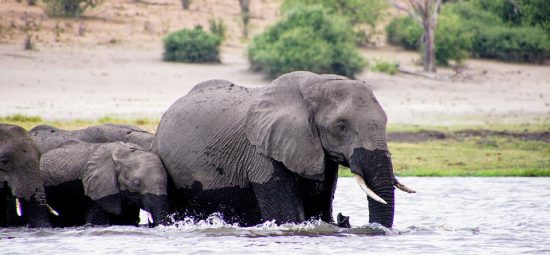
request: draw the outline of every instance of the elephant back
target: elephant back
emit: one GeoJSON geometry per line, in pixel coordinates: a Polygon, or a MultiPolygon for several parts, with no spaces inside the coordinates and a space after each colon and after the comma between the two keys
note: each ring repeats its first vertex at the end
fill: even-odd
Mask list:
{"type": "Polygon", "coordinates": [[[36,145],[38,149],[42,154],[55,148],[56,148],[63,143],[70,139],[74,136],[71,131],[63,130],[52,126],[46,125],[40,125],[35,127],[28,132],[29,135],[36,145]]]}
{"type": "Polygon", "coordinates": [[[152,147],[154,151],[158,153],[177,187],[184,187],[192,185],[194,180],[208,179],[207,173],[201,171],[212,168],[212,162],[203,157],[222,157],[217,154],[222,152],[211,149],[218,148],[229,151],[232,146],[239,146],[231,141],[244,140],[244,119],[255,90],[235,85],[229,81],[219,80],[210,80],[197,85],[185,96],[179,99],[164,113],[156,133],[152,147]],[[218,144],[226,142],[227,149],[218,144]]]}
{"type": "Polygon", "coordinates": [[[80,179],[82,174],[86,169],[87,164],[92,154],[102,144],[93,144],[87,143],[74,139],[69,139],[56,148],[49,151],[42,155],[40,162],[40,168],[44,183],[46,187],[55,185],[80,179]]]}
{"type": "Polygon", "coordinates": [[[101,125],[89,127],[80,132],[76,138],[83,141],[91,143],[103,143],[121,141],[123,142],[136,144],[145,149],[149,149],[153,139],[154,135],[144,130],[137,127],[131,125],[119,124],[106,123],[101,125]]]}

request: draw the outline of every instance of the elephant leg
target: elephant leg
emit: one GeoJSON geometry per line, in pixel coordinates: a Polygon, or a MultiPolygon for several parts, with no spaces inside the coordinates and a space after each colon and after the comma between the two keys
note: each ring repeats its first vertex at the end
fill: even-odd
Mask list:
{"type": "Polygon", "coordinates": [[[86,224],[97,225],[109,225],[109,219],[107,213],[101,208],[100,208],[98,204],[91,200],[90,199],[87,203],[86,224]]]}
{"type": "Polygon", "coordinates": [[[317,181],[304,178],[300,178],[300,187],[302,196],[304,203],[305,219],[315,218],[330,223],[334,222],[332,215],[332,203],[337,182],[338,168],[338,162],[328,160],[325,166],[325,173],[323,181],[317,181]]]}
{"type": "Polygon", "coordinates": [[[273,161],[274,173],[270,179],[262,183],[252,183],[252,187],[258,203],[262,216],[262,220],[276,220],[276,224],[289,223],[296,223],[305,221],[303,205],[301,197],[299,193],[298,182],[297,177],[283,166],[281,163],[273,161]]]}

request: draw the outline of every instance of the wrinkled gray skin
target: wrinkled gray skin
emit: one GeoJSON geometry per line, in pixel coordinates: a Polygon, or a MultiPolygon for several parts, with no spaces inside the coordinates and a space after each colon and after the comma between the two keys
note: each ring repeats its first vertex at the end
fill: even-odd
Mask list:
{"type": "Polygon", "coordinates": [[[5,124],[0,124],[0,227],[15,226],[27,222],[29,227],[50,227],[50,223],[48,219],[48,212],[44,189],[39,167],[40,154],[32,140],[27,136],[27,132],[22,128],[17,126],[5,124]],[[15,198],[18,198],[21,204],[22,216],[18,218],[15,203],[15,198]]]}
{"type": "Polygon", "coordinates": [[[369,87],[363,82],[334,75],[319,75],[308,72],[293,72],[280,77],[266,87],[251,89],[238,86],[223,80],[211,80],[198,84],[186,95],[173,104],[162,117],[152,147],[158,153],[175,185],[173,200],[175,206],[187,209],[187,213],[203,216],[213,212],[221,212],[228,221],[249,225],[273,219],[278,223],[303,221],[313,217],[332,223],[332,202],[337,180],[338,163],[350,167],[352,172],[360,175],[372,190],[386,201],[387,205],[368,199],[370,222],[376,222],[388,227],[392,226],[394,214],[394,176],[386,139],[386,115],[369,87]]]}
{"type": "Polygon", "coordinates": [[[61,144],[70,139],[76,139],[90,143],[103,143],[119,141],[136,144],[145,149],[149,149],[154,135],[135,126],[106,123],[108,124],[105,124],[94,126],[79,130],[64,130],[54,127],[46,125],[40,125],[35,127],[28,132],[30,136],[38,147],[41,153],[44,153],[59,146],[61,144]]]}
{"type": "Polygon", "coordinates": [[[167,186],[167,174],[157,154],[145,150],[137,145],[120,142],[106,143],[88,143],[73,139],[62,144],[57,148],[43,154],[40,165],[49,204],[60,214],[51,221],[57,226],[70,226],[86,224],[101,225],[110,224],[135,225],[139,224],[139,207],[151,213],[153,218],[153,224],[165,224],[168,209],[167,186]]]}

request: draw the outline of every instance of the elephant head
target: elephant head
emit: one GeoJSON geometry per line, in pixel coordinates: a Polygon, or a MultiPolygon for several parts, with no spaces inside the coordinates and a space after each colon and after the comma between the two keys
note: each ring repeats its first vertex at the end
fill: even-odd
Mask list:
{"type": "Polygon", "coordinates": [[[48,209],[52,209],[47,204],[42,179],[39,168],[40,154],[33,142],[27,135],[26,131],[22,128],[14,125],[0,124],[0,181],[6,182],[16,200],[16,208],[6,208],[6,210],[17,210],[17,213],[24,217],[31,227],[50,227],[50,223],[48,217],[48,209]]]}
{"type": "Polygon", "coordinates": [[[158,155],[154,153],[147,151],[137,145],[118,142],[102,144],[94,153],[88,162],[86,171],[84,172],[82,180],[84,187],[85,194],[93,200],[104,210],[109,213],[116,214],[120,214],[122,209],[122,201],[126,200],[139,206],[150,213],[154,225],[159,224],[165,224],[168,210],[167,185],[167,174],[158,155]]]}
{"type": "Polygon", "coordinates": [[[386,227],[392,227],[394,215],[394,186],[405,187],[398,183],[393,173],[392,163],[386,137],[386,114],[368,86],[363,82],[335,75],[319,75],[307,72],[293,72],[280,77],[264,90],[249,110],[246,127],[247,137],[260,153],[283,163],[288,169],[305,178],[319,180],[324,178],[325,167],[329,161],[349,167],[363,190],[367,193],[369,204],[369,221],[379,223],[386,227]]]}

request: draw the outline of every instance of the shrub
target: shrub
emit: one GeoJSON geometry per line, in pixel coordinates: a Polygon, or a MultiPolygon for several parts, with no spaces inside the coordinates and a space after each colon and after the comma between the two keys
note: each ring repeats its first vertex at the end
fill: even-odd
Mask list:
{"type": "MultiPolygon", "coordinates": [[[[463,2],[445,4],[439,18],[436,34],[436,59],[439,64],[447,65],[449,60],[460,62],[470,55],[507,61],[540,63],[550,56],[550,37],[541,27],[517,26],[511,25],[509,21],[504,20],[495,13],[487,11],[497,7],[483,7],[477,1],[463,2]]],[[[422,28],[409,17],[396,17],[388,24],[386,28],[388,42],[409,49],[418,49],[418,43],[422,35],[422,28]]],[[[482,3],[490,5],[487,0],[482,3]]]]}
{"type": "Polygon", "coordinates": [[[452,13],[444,13],[440,16],[435,36],[436,62],[440,65],[449,65],[449,61],[454,61],[458,64],[461,65],[465,59],[469,57],[472,47],[472,33],[466,29],[464,27],[459,16],[452,13]]]}
{"type": "Polygon", "coordinates": [[[358,52],[354,43],[354,35],[347,20],[337,16],[331,15],[323,8],[319,6],[300,7],[288,12],[284,18],[261,34],[255,37],[248,49],[248,56],[253,70],[265,72],[269,77],[275,77],[287,72],[299,70],[305,70],[320,73],[332,73],[352,77],[364,67],[364,61],[358,52]]]}
{"type": "Polygon", "coordinates": [[[93,8],[103,1],[101,0],[43,0],[46,6],[46,14],[52,17],[58,17],[77,18],[81,16],[86,9],[90,7],[93,8]]]}
{"type": "Polygon", "coordinates": [[[292,10],[296,8],[303,8],[304,6],[319,5],[323,7],[332,14],[343,16],[349,19],[352,24],[367,24],[374,28],[377,22],[382,17],[383,11],[389,6],[385,0],[348,0],[344,1],[336,0],[285,0],[282,5],[282,9],[284,13],[292,10]]]}
{"type": "Polygon", "coordinates": [[[534,27],[515,27],[501,26],[481,25],[475,28],[475,33],[473,37],[473,54],[478,57],[491,58],[507,61],[520,62],[541,63],[550,56],[550,39],[548,35],[544,33],[542,29],[534,27]]]}
{"type": "MultiPolygon", "coordinates": [[[[522,25],[530,22],[521,21],[524,14],[519,13],[511,7],[509,1],[484,1],[460,2],[446,5],[447,14],[452,13],[459,15],[461,22],[465,29],[472,32],[472,48],[471,52],[473,56],[496,59],[515,62],[523,62],[540,63],[550,56],[550,38],[541,27],[522,25]]],[[[519,8],[528,1],[518,1],[519,8]]]]}
{"type": "Polygon", "coordinates": [[[200,27],[196,27],[193,29],[184,29],[170,34],[164,38],[164,49],[163,58],[165,61],[184,62],[219,62],[219,47],[221,44],[222,40],[219,36],[206,32],[200,27]]]}
{"type": "Polygon", "coordinates": [[[389,24],[385,27],[388,42],[392,44],[401,46],[406,49],[413,50],[419,49],[420,45],[420,39],[423,33],[423,29],[409,16],[402,17],[393,18],[389,24]]]}
{"type": "MultiPolygon", "coordinates": [[[[460,19],[457,15],[449,14],[445,15],[441,14],[439,20],[435,35],[435,40],[436,60],[439,65],[448,65],[451,60],[460,64],[468,57],[471,49],[471,34],[467,30],[463,28],[460,19]]],[[[406,49],[413,50],[418,50],[422,46],[420,42],[423,33],[423,29],[410,16],[394,18],[386,27],[387,37],[388,42],[395,45],[399,45],[406,49]]]]}
{"type": "Polygon", "coordinates": [[[374,59],[372,64],[369,64],[369,70],[373,71],[374,72],[380,72],[387,73],[391,75],[395,75],[397,73],[399,66],[398,64],[394,62],[390,62],[380,59],[374,59]]]}
{"type": "Polygon", "coordinates": [[[210,18],[208,22],[209,22],[209,26],[210,32],[218,36],[223,39],[225,39],[226,35],[226,27],[222,19],[219,19],[217,20],[213,18],[210,18]]]}

